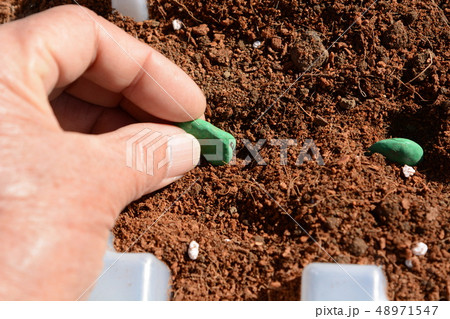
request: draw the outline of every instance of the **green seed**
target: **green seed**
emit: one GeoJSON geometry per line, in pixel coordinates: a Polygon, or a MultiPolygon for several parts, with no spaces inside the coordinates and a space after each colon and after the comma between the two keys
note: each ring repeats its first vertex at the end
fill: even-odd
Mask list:
{"type": "Polygon", "coordinates": [[[200,119],[197,120],[176,124],[181,128],[188,133],[191,134],[199,140],[201,147],[201,152],[208,162],[216,166],[228,164],[233,157],[233,153],[236,146],[236,140],[232,135],[216,127],[210,123],[200,119]]]}
{"type": "Polygon", "coordinates": [[[399,163],[413,166],[418,164],[422,160],[423,156],[423,150],[421,146],[415,142],[411,140],[403,138],[392,138],[390,139],[382,140],[372,145],[369,149],[371,153],[379,153],[385,156],[388,160],[399,163]]]}

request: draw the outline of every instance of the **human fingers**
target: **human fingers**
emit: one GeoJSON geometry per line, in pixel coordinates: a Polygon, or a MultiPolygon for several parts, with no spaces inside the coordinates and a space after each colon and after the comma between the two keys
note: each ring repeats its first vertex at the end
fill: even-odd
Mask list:
{"type": "Polygon", "coordinates": [[[89,103],[76,98],[66,93],[63,93],[51,102],[51,104],[55,115],[58,120],[59,124],[63,130],[89,134],[99,134],[113,131],[124,126],[138,122],[129,113],[120,108],[109,108],[89,103]]]}
{"type": "MultiPolygon", "coordinates": [[[[150,114],[171,121],[189,121],[202,115],[205,108],[205,98],[198,86],[178,67],[154,49],[130,36],[120,29],[84,7],[76,6],[60,6],[24,19],[0,26],[0,41],[8,44],[8,51],[2,52],[3,58],[0,62],[0,78],[9,87],[14,87],[17,94],[24,97],[30,103],[39,108],[46,104],[48,96],[53,89],[67,86],[81,76],[112,93],[121,93],[124,97],[150,114]]],[[[44,110],[50,114],[50,110],[44,110]]]]}

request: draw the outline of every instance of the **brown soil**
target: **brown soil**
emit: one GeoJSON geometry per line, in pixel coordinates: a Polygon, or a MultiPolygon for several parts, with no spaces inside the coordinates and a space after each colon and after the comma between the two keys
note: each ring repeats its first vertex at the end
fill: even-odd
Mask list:
{"type": "MultiPolygon", "coordinates": [[[[372,3],[341,0],[329,1],[327,5],[318,0],[302,1],[186,0],[150,1],[151,20],[139,24],[112,12],[106,1],[81,1],[131,34],[161,51],[191,75],[204,91],[208,100],[207,120],[234,134],[239,140],[236,166],[216,167],[204,163],[179,182],[129,205],[120,216],[114,229],[116,249],[124,251],[146,230],[145,234],[130,250],[137,252],[151,252],[168,264],[172,271],[174,300],[299,300],[302,269],[310,262],[333,262],[286,214],[290,214],[337,262],[382,265],[389,283],[388,297],[395,300],[450,300],[449,266],[450,228],[449,218],[450,142],[450,53],[449,2],[436,0],[378,1],[329,51],[328,59],[318,61],[281,99],[277,99],[301,73],[302,63],[294,58],[310,59],[332,43],[372,3]],[[425,157],[412,178],[403,178],[400,166],[386,161],[381,155],[367,156],[363,154],[373,142],[390,137],[405,137],[416,141],[425,149],[425,157]],[[279,165],[279,147],[265,144],[260,153],[268,165],[243,164],[248,154],[241,142],[245,137],[254,143],[261,138],[296,138],[300,143],[289,148],[287,165],[279,165]],[[304,140],[309,138],[315,141],[325,162],[321,167],[312,160],[296,167],[295,162],[304,140]],[[425,256],[414,258],[411,271],[403,263],[411,255],[410,247],[417,241],[424,241],[430,249],[425,256]],[[197,261],[188,260],[187,248],[191,239],[199,242],[201,251],[197,261]],[[174,31],[171,23],[176,17],[186,25],[180,31],[174,31]],[[274,102],[274,106],[254,125],[250,125],[274,102]],[[147,231],[148,226],[164,211],[165,215],[147,231]],[[314,44],[310,47],[301,41],[312,37],[314,44]],[[257,50],[251,46],[256,39],[263,44],[257,50]]],[[[30,14],[68,1],[29,1],[0,3],[0,22],[30,14]]]]}

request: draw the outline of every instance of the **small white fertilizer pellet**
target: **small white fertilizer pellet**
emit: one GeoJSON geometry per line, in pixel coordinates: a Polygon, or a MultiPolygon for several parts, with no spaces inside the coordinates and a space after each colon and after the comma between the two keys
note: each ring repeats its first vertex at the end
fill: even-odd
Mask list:
{"type": "Polygon", "coordinates": [[[174,19],[172,23],[173,28],[176,32],[177,31],[181,29],[183,24],[182,24],[181,20],[177,19],[174,19]]]}
{"type": "Polygon", "coordinates": [[[413,267],[413,265],[412,260],[408,259],[406,260],[405,261],[405,266],[410,269],[414,268],[413,267]]]}
{"type": "Polygon", "coordinates": [[[198,256],[199,252],[199,244],[195,241],[191,241],[189,245],[188,251],[188,255],[191,260],[196,260],[198,256]]]}
{"type": "Polygon", "coordinates": [[[406,178],[408,178],[414,175],[415,171],[413,167],[406,165],[404,165],[402,169],[403,173],[406,178]]]}
{"type": "Polygon", "coordinates": [[[254,43],[253,41],[252,47],[255,49],[259,48],[262,44],[261,41],[255,41],[254,43]]]}
{"type": "Polygon", "coordinates": [[[411,250],[414,255],[419,256],[424,256],[426,253],[428,249],[428,247],[425,243],[421,242],[418,242],[411,250]]]}

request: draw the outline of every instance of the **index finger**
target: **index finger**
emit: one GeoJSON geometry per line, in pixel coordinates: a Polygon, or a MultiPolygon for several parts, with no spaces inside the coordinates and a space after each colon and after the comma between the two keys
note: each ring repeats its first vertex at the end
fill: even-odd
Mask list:
{"type": "Polygon", "coordinates": [[[69,5],[56,7],[47,11],[5,25],[0,28],[0,43],[8,43],[8,51],[2,52],[3,58],[0,63],[0,70],[9,74],[4,80],[16,79],[22,82],[19,90],[26,90],[25,94],[36,94],[30,100],[35,101],[47,100],[49,93],[55,88],[67,86],[81,76],[112,92],[120,93],[131,102],[150,114],[166,120],[178,122],[196,119],[202,115],[206,106],[205,98],[200,89],[189,76],[177,66],[151,47],[134,38],[88,9],[77,5],[69,5]]]}

